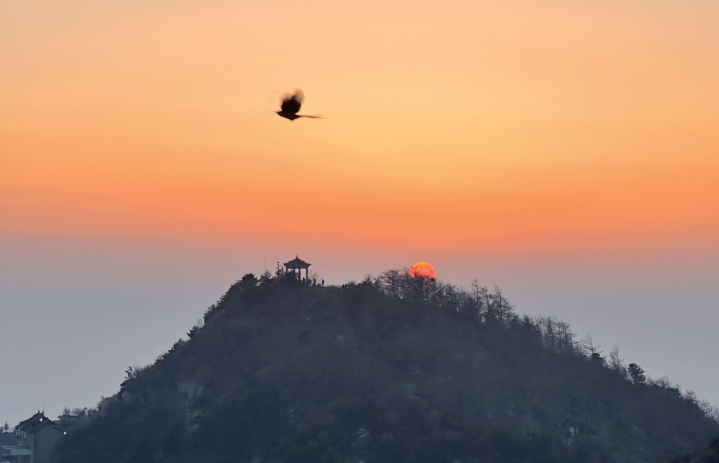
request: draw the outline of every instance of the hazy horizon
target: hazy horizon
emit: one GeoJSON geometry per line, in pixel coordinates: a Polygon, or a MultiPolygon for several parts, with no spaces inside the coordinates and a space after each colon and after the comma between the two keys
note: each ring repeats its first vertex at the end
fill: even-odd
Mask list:
{"type": "MultiPolygon", "coordinates": [[[[11,425],[30,416],[46,402],[47,416],[54,418],[66,407],[94,406],[100,398],[117,392],[127,366],[144,366],[171,347],[235,281],[247,272],[262,273],[266,260],[268,270],[274,271],[277,261],[286,262],[298,254],[330,285],[362,280],[367,273],[377,275],[386,269],[408,267],[417,252],[401,252],[374,259],[358,249],[328,249],[320,244],[276,250],[227,244],[154,243],[151,253],[125,239],[105,239],[93,243],[64,240],[42,249],[38,242],[3,249],[2,281],[15,283],[1,287],[4,321],[0,326],[0,348],[4,353],[4,372],[15,372],[4,381],[1,412],[11,425]],[[66,262],[74,254],[74,269],[66,262]],[[36,363],[33,367],[25,362],[29,357],[36,363]],[[26,345],[21,339],[34,340],[26,345]]],[[[642,256],[607,256],[591,269],[582,269],[582,262],[550,255],[520,256],[479,256],[443,255],[438,253],[415,258],[433,262],[442,281],[467,287],[474,278],[491,287],[495,282],[503,289],[520,314],[556,316],[571,324],[579,338],[590,335],[606,356],[616,344],[624,360],[641,365],[652,378],[664,376],[715,405],[719,403],[715,373],[711,367],[717,312],[709,312],[719,294],[708,276],[717,270],[713,256],[664,256],[675,263],[672,267],[658,265],[641,270],[642,256]]]]}

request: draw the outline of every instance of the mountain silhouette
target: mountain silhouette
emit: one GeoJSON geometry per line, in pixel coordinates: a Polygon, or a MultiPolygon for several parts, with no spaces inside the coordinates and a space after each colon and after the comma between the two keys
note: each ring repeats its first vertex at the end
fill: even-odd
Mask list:
{"type": "MultiPolygon", "coordinates": [[[[701,449],[719,432],[713,411],[664,380],[648,380],[635,364],[634,373],[613,353],[611,359],[575,340],[568,324],[554,318],[519,317],[501,290],[474,285],[468,292],[434,280],[410,277],[408,270],[392,270],[358,283],[324,287],[280,271],[259,277],[248,274],[205,312],[204,323],[197,325],[151,366],[129,369],[118,393],[107,399],[71,427],[56,449],[56,463],[125,462],[448,462],[667,462],[673,457],[701,449]]],[[[74,419],[70,412],[59,421],[74,419]]]]}

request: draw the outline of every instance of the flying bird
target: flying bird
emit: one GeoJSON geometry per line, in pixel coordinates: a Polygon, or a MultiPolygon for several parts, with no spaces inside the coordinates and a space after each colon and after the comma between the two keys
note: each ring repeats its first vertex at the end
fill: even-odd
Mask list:
{"type": "Polygon", "coordinates": [[[276,112],[278,115],[291,121],[302,117],[319,119],[323,117],[319,115],[303,115],[297,114],[301,107],[305,95],[301,89],[297,89],[292,93],[287,93],[282,96],[281,110],[276,112]]]}

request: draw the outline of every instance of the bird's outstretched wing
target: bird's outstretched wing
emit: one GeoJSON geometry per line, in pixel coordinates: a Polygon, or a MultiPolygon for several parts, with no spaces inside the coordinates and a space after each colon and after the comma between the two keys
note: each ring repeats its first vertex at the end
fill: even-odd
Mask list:
{"type": "Polygon", "coordinates": [[[300,110],[302,103],[304,99],[304,93],[299,88],[293,92],[295,93],[290,93],[283,95],[281,107],[281,112],[288,114],[296,114],[300,110]]]}

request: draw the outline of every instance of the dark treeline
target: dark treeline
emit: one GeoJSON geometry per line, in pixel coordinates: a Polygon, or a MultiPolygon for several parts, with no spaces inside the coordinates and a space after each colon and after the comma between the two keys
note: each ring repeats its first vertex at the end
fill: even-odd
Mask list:
{"type": "Polygon", "coordinates": [[[335,288],[298,280],[293,274],[246,275],[206,312],[202,321],[151,366],[128,368],[119,392],[91,409],[66,410],[61,419],[70,429],[56,450],[57,463],[110,462],[442,462],[661,462],[702,448],[719,433],[717,410],[662,378],[649,379],[638,364],[625,364],[616,348],[607,356],[589,339],[577,340],[569,324],[555,318],[518,315],[504,293],[497,286],[491,289],[474,282],[468,290],[434,280],[411,278],[406,270],[392,270],[335,288]]]}

